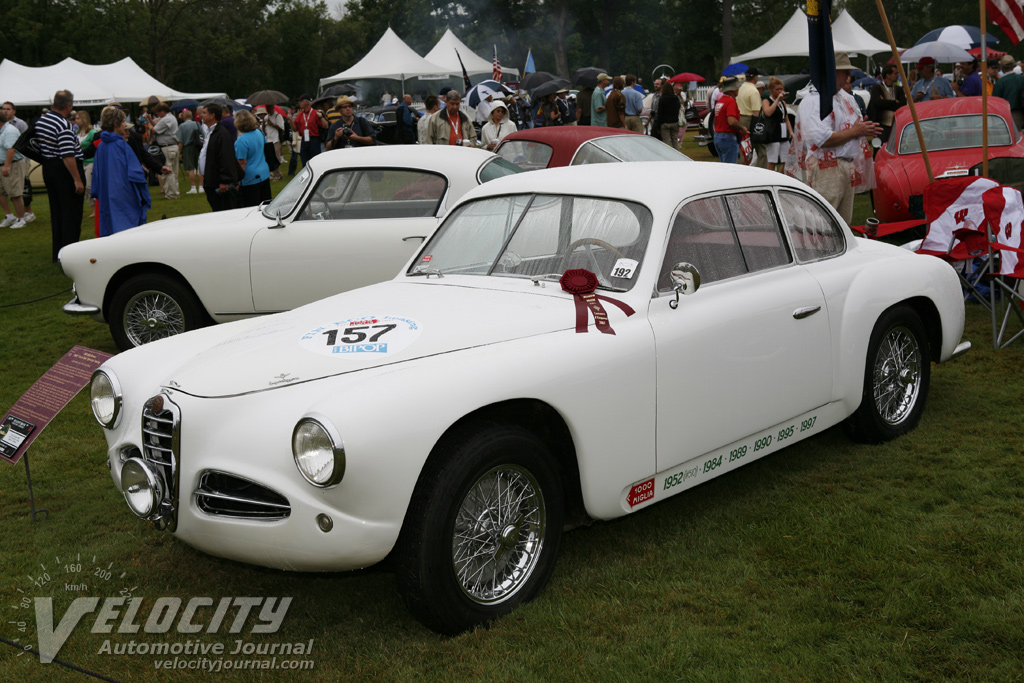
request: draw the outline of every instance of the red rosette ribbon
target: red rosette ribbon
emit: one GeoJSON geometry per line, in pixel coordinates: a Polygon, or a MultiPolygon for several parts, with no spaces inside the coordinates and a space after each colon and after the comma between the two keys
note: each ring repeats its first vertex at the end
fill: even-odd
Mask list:
{"type": "Polygon", "coordinates": [[[576,333],[584,333],[588,332],[588,310],[593,312],[596,326],[601,333],[615,335],[614,331],[610,325],[607,313],[600,301],[605,301],[619,307],[628,317],[636,313],[627,303],[595,293],[598,282],[597,276],[589,270],[583,269],[569,269],[563,274],[559,281],[563,291],[573,294],[576,308],[576,333]]]}

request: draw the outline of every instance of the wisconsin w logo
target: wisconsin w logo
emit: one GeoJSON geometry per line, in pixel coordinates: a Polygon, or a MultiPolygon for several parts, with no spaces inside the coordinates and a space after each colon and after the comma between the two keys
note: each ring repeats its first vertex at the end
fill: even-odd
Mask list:
{"type": "Polygon", "coordinates": [[[969,213],[969,209],[961,209],[954,214],[955,223],[958,224],[963,223],[969,213]]]}

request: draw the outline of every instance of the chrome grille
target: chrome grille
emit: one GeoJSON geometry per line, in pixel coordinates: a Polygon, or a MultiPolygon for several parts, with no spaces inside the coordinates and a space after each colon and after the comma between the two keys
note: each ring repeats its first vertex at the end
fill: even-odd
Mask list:
{"type": "Polygon", "coordinates": [[[142,426],[143,442],[141,446],[143,460],[155,465],[164,480],[164,500],[161,506],[164,512],[162,521],[166,520],[172,531],[175,527],[177,506],[180,427],[180,408],[165,394],[160,394],[146,401],[142,414],[142,426]]]}
{"type": "Polygon", "coordinates": [[[290,504],[285,497],[269,488],[238,476],[223,472],[209,470],[201,474],[198,487],[193,493],[197,507],[206,514],[229,517],[272,521],[287,518],[290,514],[290,504]]]}

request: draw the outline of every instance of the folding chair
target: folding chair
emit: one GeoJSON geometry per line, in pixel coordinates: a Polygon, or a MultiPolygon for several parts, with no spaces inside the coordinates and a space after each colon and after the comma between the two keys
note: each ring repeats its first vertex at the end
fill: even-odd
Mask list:
{"type": "Polygon", "coordinates": [[[990,249],[999,254],[999,270],[992,276],[991,307],[993,318],[993,344],[996,349],[1004,348],[1024,335],[1024,295],[1021,290],[1024,279],[1024,249],[1022,243],[1024,228],[1024,199],[1019,189],[1003,186],[984,192],[983,201],[987,222],[987,235],[990,249]],[[1007,338],[1009,325],[1012,320],[1011,312],[1020,324],[1020,329],[1007,338]],[[1002,308],[997,311],[995,295],[997,291],[1002,295],[1002,308]]]}
{"type": "Polygon", "coordinates": [[[936,180],[925,188],[923,199],[928,228],[917,253],[935,256],[946,260],[956,271],[965,291],[964,297],[965,301],[972,296],[991,312],[994,308],[990,296],[986,297],[979,288],[983,279],[991,274],[993,261],[986,230],[986,217],[983,196],[985,192],[1001,187],[995,181],[980,177],[964,176],[936,180]],[[981,262],[980,267],[973,267],[979,258],[981,262]]]}

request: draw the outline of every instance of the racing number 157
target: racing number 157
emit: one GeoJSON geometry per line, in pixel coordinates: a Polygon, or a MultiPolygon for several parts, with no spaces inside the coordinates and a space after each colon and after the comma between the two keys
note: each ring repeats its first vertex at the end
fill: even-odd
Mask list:
{"type": "MultiPolygon", "coordinates": [[[[352,344],[361,343],[365,341],[373,342],[377,342],[381,336],[396,328],[398,324],[381,324],[379,325],[346,327],[339,342],[346,344],[352,344]],[[380,331],[373,334],[367,339],[368,333],[361,330],[379,329],[380,331]]],[[[327,346],[335,346],[338,341],[338,329],[333,329],[322,333],[327,336],[327,346]]]]}

